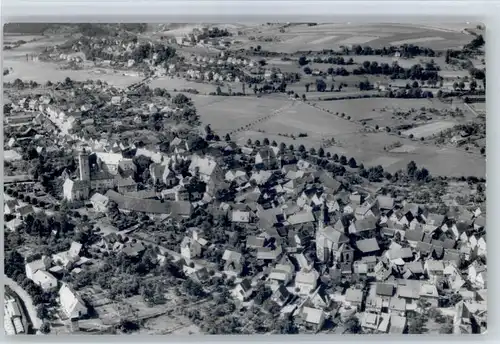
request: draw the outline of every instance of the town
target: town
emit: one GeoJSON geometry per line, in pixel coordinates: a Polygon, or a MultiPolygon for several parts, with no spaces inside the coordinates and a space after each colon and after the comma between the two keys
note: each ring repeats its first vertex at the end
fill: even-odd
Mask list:
{"type": "MultiPolygon", "coordinates": [[[[481,334],[487,332],[487,263],[485,189],[484,43],[481,24],[449,36],[462,48],[436,48],[434,39],[431,49],[404,43],[374,49],[364,46],[372,43],[345,38],[340,52],[322,48],[317,57],[298,49],[273,52],[271,46],[285,47],[282,38],[296,26],[267,23],[263,29],[226,26],[174,28],[164,37],[146,30],[143,25],[81,25],[77,38],[30,38],[4,40],[4,138],[5,308],[4,327],[8,334],[319,334],[481,334]],[[30,70],[55,67],[48,80],[30,70]],[[263,37],[266,30],[276,32],[276,38],[263,37]],[[407,63],[425,57],[418,67],[407,63]]],[[[308,33],[324,24],[296,24],[308,33]]],[[[327,41],[318,38],[314,43],[323,48],[327,41]]]]}

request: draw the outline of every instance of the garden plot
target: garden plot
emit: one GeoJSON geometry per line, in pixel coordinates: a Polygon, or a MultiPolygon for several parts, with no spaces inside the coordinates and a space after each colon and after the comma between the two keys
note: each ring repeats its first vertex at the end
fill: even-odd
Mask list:
{"type": "Polygon", "coordinates": [[[412,135],[416,138],[427,138],[437,134],[447,129],[453,128],[456,124],[455,122],[447,121],[439,121],[437,122],[429,123],[421,126],[404,131],[402,135],[409,137],[412,135]]]}

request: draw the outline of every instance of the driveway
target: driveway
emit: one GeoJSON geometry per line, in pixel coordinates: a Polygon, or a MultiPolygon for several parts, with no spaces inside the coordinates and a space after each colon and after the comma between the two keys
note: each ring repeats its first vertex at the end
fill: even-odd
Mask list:
{"type": "Polygon", "coordinates": [[[4,275],[4,284],[8,286],[18,295],[25,305],[32,323],[34,329],[39,329],[42,324],[42,320],[37,317],[37,313],[36,308],[33,303],[31,296],[24,290],[13,280],[4,275]]]}

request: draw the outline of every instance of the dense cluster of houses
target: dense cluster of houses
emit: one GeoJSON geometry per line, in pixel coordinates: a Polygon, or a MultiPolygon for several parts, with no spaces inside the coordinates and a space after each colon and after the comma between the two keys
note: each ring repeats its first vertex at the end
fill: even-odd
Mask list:
{"type": "MultiPolygon", "coordinates": [[[[157,153],[156,162],[151,167],[151,177],[165,188],[161,192],[143,191],[129,195],[110,191],[92,196],[93,207],[103,211],[110,199],[115,201],[123,211],[134,210],[152,215],[165,214],[188,217],[191,209],[204,204],[216,205],[227,214],[231,222],[245,228],[258,228],[259,232],[246,238],[245,245],[264,269],[255,276],[242,276],[246,262],[243,254],[236,249],[226,249],[223,254],[224,274],[236,277],[237,284],[232,295],[242,303],[251,303],[257,287],[262,280],[273,290],[272,298],[282,309],[282,315],[296,317],[320,330],[327,318],[339,314],[343,317],[358,313],[363,329],[379,332],[402,333],[407,325],[407,311],[422,312],[425,307],[442,307],[443,301],[453,295],[460,295],[463,301],[456,306],[462,315],[454,318],[455,331],[472,333],[484,330],[487,280],[485,226],[485,217],[478,208],[473,212],[463,209],[445,216],[429,212],[426,207],[383,195],[371,195],[363,191],[349,192],[343,190],[342,184],[326,172],[304,160],[294,161],[283,156],[276,147],[251,148],[243,147],[242,152],[254,169],[249,173],[242,169],[227,170],[217,157],[192,154],[187,150],[168,156],[157,153]],[[189,160],[189,170],[209,186],[200,201],[191,203],[178,195],[186,177],[176,176],[175,159],[189,160]],[[216,201],[214,196],[218,185],[236,184],[237,194],[232,202],[216,201]],[[354,278],[363,278],[370,282],[366,286],[354,285],[345,290],[325,288],[330,283],[336,285],[354,278]],[[157,201],[174,192],[172,201],[157,201]],[[179,211],[181,202],[185,206],[186,212],[179,211]]],[[[180,246],[179,253],[186,263],[185,272],[198,277],[207,268],[199,262],[203,251],[212,247],[200,229],[189,231],[180,246]],[[197,263],[194,267],[189,264],[194,259],[197,263]]],[[[110,238],[113,247],[118,244],[110,238]]]]}

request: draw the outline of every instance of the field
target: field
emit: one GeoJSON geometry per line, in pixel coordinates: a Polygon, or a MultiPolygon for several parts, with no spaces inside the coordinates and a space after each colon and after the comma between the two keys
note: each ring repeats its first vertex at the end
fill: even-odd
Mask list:
{"type": "Polygon", "coordinates": [[[416,138],[427,138],[440,133],[440,132],[453,127],[457,124],[449,121],[439,121],[437,122],[430,123],[402,132],[402,135],[407,136],[413,135],[416,138]]]}
{"type": "Polygon", "coordinates": [[[367,98],[365,99],[342,100],[328,101],[319,101],[315,103],[319,108],[328,110],[334,113],[338,112],[347,114],[345,116],[351,116],[354,121],[366,121],[371,119],[384,118],[392,118],[392,111],[407,111],[413,109],[419,109],[423,107],[427,108],[446,109],[450,106],[433,99],[401,99],[379,98],[367,98]]]}
{"type": "Polygon", "coordinates": [[[247,48],[251,46],[261,45],[263,50],[282,52],[314,51],[358,44],[379,47],[397,44],[423,44],[434,49],[447,49],[460,47],[470,41],[470,36],[460,30],[468,25],[450,28],[445,24],[423,25],[385,24],[367,24],[354,23],[322,24],[311,26],[305,24],[292,26],[285,28],[284,32],[280,32],[281,25],[260,26],[257,30],[249,32],[242,36],[236,36],[236,40],[243,42],[232,49],[247,48]],[[260,37],[278,37],[276,42],[260,42],[249,40],[249,36],[260,37]]]}
{"type": "MultiPolygon", "coordinates": [[[[325,151],[354,158],[368,166],[381,165],[391,173],[406,167],[407,163],[413,160],[420,166],[426,166],[433,174],[454,176],[469,175],[485,176],[485,163],[482,157],[453,148],[440,149],[380,130],[372,133],[363,132],[361,122],[373,119],[368,123],[393,125],[399,122],[392,118],[392,110],[404,110],[426,108],[448,108],[447,104],[442,104],[435,100],[369,98],[365,99],[313,102],[316,107],[299,101],[294,101],[283,98],[227,97],[205,96],[196,95],[191,97],[197,107],[203,124],[208,124],[222,136],[229,132],[233,140],[243,144],[249,139],[262,141],[264,138],[281,143],[297,145],[302,144],[307,148],[318,148],[331,138],[335,138],[335,144],[325,146],[325,151]],[[344,112],[353,118],[349,120],[336,116],[335,112],[344,112]],[[399,141],[402,146],[388,151],[383,149],[399,141]],[[308,136],[298,138],[299,133],[304,133],[308,136]],[[322,110],[329,108],[332,113],[322,110]]],[[[435,132],[455,124],[452,120],[427,126],[416,128],[416,134],[435,132]]]]}

